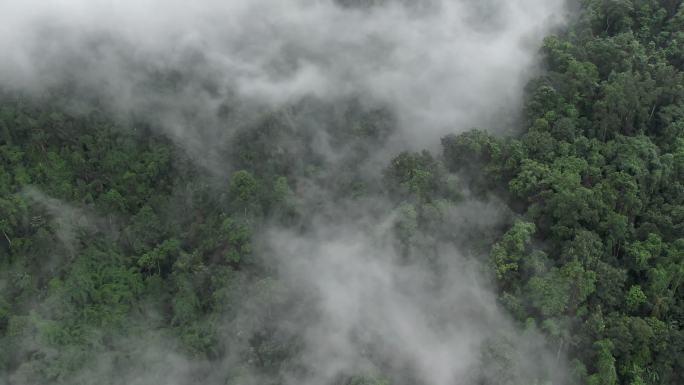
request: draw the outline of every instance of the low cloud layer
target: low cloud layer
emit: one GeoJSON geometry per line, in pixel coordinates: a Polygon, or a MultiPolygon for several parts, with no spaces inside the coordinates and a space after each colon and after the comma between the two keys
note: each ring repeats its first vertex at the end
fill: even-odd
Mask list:
{"type": "Polygon", "coordinates": [[[203,0],[198,2],[147,0],[116,2],[98,0],[31,0],[0,3],[0,47],[5,56],[0,68],[0,85],[37,90],[69,80],[110,97],[108,101],[127,111],[159,113],[164,127],[181,141],[192,142],[199,131],[211,129],[212,136],[218,134],[216,117],[222,106],[248,103],[278,107],[308,96],[332,101],[351,96],[360,97],[365,103],[391,107],[403,127],[397,140],[404,146],[419,148],[432,144],[444,133],[468,129],[475,125],[503,128],[518,110],[522,88],[534,68],[535,54],[543,35],[563,19],[563,0],[539,1],[520,0],[454,1],[430,0],[414,2],[392,1],[272,0],[234,1],[203,0]]]}
{"type": "MultiPolygon", "coordinates": [[[[65,83],[92,93],[106,105],[126,115],[146,116],[200,163],[211,168],[221,164],[221,143],[266,111],[273,112],[309,98],[326,104],[354,98],[367,108],[385,108],[396,118],[398,129],[378,153],[435,146],[442,135],[481,126],[504,130],[519,111],[523,86],[535,70],[536,53],[544,35],[563,21],[563,0],[456,0],[390,1],[274,0],[143,0],[114,2],[102,0],[28,0],[0,3],[0,49],[5,54],[0,66],[0,87],[40,94],[65,83]]],[[[290,296],[302,295],[303,306],[283,315],[282,330],[304,341],[297,358],[306,373],[280,373],[292,384],[324,384],[358,373],[388,373],[396,383],[422,383],[429,385],[488,383],[489,376],[498,377],[495,358],[487,359],[487,345],[507,341],[512,359],[508,367],[520,378],[546,378],[556,367],[555,359],[545,363],[540,337],[519,332],[496,305],[495,296],[480,273],[482,269],[452,245],[436,244],[431,262],[406,261],[397,253],[391,229],[395,217],[385,202],[345,202],[357,206],[354,212],[325,207],[308,219],[307,232],[273,227],[257,236],[290,296]]],[[[312,182],[300,204],[330,202],[335,192],[312,182]]],[[[478,225],[497,215],[475,205],[473,210],[449,209],[478,225]]],[[[293,126],[315,126],[325,119],[305,123],[308,115],[295,115],[293,126]]],[[[322,143],[317,150],[330,157],[341,155],[329,144],[322,143]]],[[[52,201],[32,191],[29,195],[59,209],[52,201]]],[[[73,236],[67,230],[62,237],[67,244],[73,236]]],[[[320,126],[323,138],[331,127],[320,126]]]]}

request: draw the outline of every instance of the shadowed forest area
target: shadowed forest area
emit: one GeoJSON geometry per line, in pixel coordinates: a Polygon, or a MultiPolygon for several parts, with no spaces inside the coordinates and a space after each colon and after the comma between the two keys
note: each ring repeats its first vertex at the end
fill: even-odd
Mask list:
{"type": "MultiPolygon", "coordinates": [[[[438,151],[404,151],[385,158],[376,154],[396,133],[397,119],[390,107],[349,97],[330,103],[311,96],[278,108],[251,111],[248,119],[228,100],[218,108],[217,125],[235,127],[229,135],[211,139],[211,165],[194,160],[196,153],[177,144],[178,139],[159,130],[162,120],[137,112],[124,117],[96,92],[65,81],[38,94],[5,88],[0,98],[0,385],[47,384],[278,384],[391,385],[508,384],[672,385],[684,383],[684,48],[684,5],[678,0],[580,0],[577,13],[561,28],[545,38],[540,52],[541,70],[526,86],[521,125],[503,136],[483,127],[444,136],[438,151]],[[367,306],[408,303],[411,311],[425,316],[425,337],[438,348],[440,336],[459,336],[484,317],[488,330],[466,350],[474,357],[445,357],[444,367],[473,361],[456,375],[424,374],[430,365],[406,338],[386,334],[377,324],[399,322],[363,314],[367,308],[348,305],[358,314],[343,341],[351,344],[340,368],[319,369],[316,354],[339,340],[321,336],[337,319],[321,297],[377,284],[378,300],[367,306]],[[453,264],[478,273],[484,293],[492,292],[492,309],[456,299],[459,308],[439,313],[457,294],[446,289],[469,291],[453,281],[453,264]],[[354,277],[392,266],[392,283],[419,282],[418,290],[383,295],[383,273],[357,282],[354,277]],[[349,244],[363,244],[360,257],[323,267],[302,255],[345,254],[349,244]],[[333,291],[297,275],[309,268],[320,276],[337,271],[350,272],[333,291]],[[364,235],[382,227],[381,235],[366,243],[364,235]],[[392,262],[372,262],[377,249],[392,262]],[[351,241],[327,245],[337,235],[351,241]]],[[[186,73],[156,73],[147,87],[173,92],[193,81],[186,73]]],[[[382,315],[406,314],[393,307],[382,315]]],[[[360,298],[376,295],[362,290],[360,298]]]]}

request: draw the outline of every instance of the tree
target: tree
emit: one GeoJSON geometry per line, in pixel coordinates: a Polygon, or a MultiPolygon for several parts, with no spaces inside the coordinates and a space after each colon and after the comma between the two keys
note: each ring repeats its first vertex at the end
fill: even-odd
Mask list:
{"type": "Polygon", "coordinates": [[[230,180],[229,192],[234,209],[242,209],[244,217],[249,213],[255,213],[260,208],[259,203],[259,185],[255,177],[249,172],[245,170],[241,170],[234,173],[230,180]]]}

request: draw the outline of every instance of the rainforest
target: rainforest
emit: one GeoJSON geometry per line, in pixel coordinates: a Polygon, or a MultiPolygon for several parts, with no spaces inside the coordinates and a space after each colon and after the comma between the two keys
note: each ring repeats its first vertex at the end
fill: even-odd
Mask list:
{"type": "Polygon", "coordinates": [[[675,385],[684,383],[684,7],[682,0],[149,0],[111,2],[101,0],[0,1],[0,327],[0,385],[68,384],[185,385],[675,385]]]}

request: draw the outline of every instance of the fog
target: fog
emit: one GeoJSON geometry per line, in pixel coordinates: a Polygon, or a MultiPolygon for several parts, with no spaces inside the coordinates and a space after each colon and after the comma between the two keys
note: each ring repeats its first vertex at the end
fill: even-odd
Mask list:
{"type": "MultiPolygon", "coordinates": [[[[233,166],[225,163],[225,142],[265,113],[281,111],[306,99],[329,106],[355,99],[364,107],[387,110],[396,124],[387,140],[355,171],[369,178],[381,176],[370,164],[384,163],[403,149],[437,148],[441,136],[481,126],[501,135],[513,131],[521,111],[524,84],[538,71],[537,52],[545,35],[562,25],[565,15],[563,0],[495,0],[351,1],[313,0],[146,0],[116,1],[94,0],[28,0],[0,2],[0,87],[40,95],[67,83],[111,109],[123,119],[144,116],[202,166],[219,174],[233,166]]],[[[335,190],[302,176],[299,205],[311,207],[305,226],[296,230],[269,225],[256,236],[261,260],[273,266],[284,303],[295,304],[275,316],[278,332],[302,341],[294,361],[299,371],[284,370],[278,374],[287,384],[328,384],[358,373],[388,378],[397,384],[449,385],[562,379],[562,362],[544,350],[544,340],[535,332],[517,327],[499,306],[484,266],[456,245],[436,239],[420,240],[425,247],[415,247],[411,259],[399,254],[394,228],[402,219],[402,210],[381,197],[366,200],[334,199],[335,190]],[[510,356],[505,366],[486,354],[491,344],[507,345],[510,356]]],[[[127,374],[132,383],[185,383],[196,370],[210,370],[213,379],[233,370],[234,354],[220,362],[200,364],[147,345],[139,357],[149,368],[127,374]]],[[[447,224],[457,232],[468,232],[467,227],[495,223],[505,214],[496,206],[470,198],[470,204],[449,207],[447,224]]],[[[319,136],[316,151],[334,162],[346,151],[328,143],[333,128],[321,114],[295,114],[290,121],[294,130],[312,130],[319,136]]],[[[235,327],[261,311],[257,300],[246,291],[241,319],[226,321],[226,328],[235,327]]],[[[102,356],[99,364],[80,374],[80,380],[113,375],[102,356]]],[[[240,383],[266,383],[262,373],[247,373],[240,383]]],[[[59,233],[64,242],[72,243],[74,229],[68,228],[59,233]]],[[[32,192],[50,207],[62,207],[51,198],[32,192]]],[[[233,352],[239,352],[243,339],[232,336],[233,352]]],[[[337,175],[333,165],[321,172],[337,175]]],[[[256,330],[263,325],[248,325],[244,330],[256,330]]],[[[83,101],[74,101],[73,109],[82,108],[83,101]]]]}
{"type": "Polygon", "coordinates": [[[414,2],[387,1],[339,3],[376,3],[372,6],[343,6],[331,0],[179,1],[30,0],[0,3],[0,48],[4,54],[0,72],[0,84],[39,90],[67,80],[108,96],[107,102],[125,110],[161,113],[164,127],[182,142],[198,141],[191,134],[211,130],[203,145],[214,135],[225,135],[225,126],[218,133],[216,115],[222,103],[236,104],[235,99],[269,107],[282,106],[307,95],[331,101],[350,96],[361,97],[366,105],[389,105],[400,120],[399,146],[420,149],[434,144],[444,133],[480,126],[504,131],[519,112],[522,88],[535,69],[536,52],[544,35],[563,20],[562,0],[460,1],[427,0],[414,2]],[[170,88],[151,87],[154,78],[176,75],[189,79],[170,88]],[[201,123],[187,120],[182,113],[192,111],[202,116],[201,123]]]}
{"type": "Polygon", "coordinates": [[[380,223],[317,223],[318,231],[303,236],[283,230],[269,236],[279,252],[277,262],[284,280],[301,292],[310,293],[313,311],[294,324],[303,326],[304,348],[297,358],[308,369],[305,376],[292,376],[288,384],[328,384],[343,375],[380,373],[393,384],[426,384],[430,385],[527,383],[539,379],[550,379],[562,384],[565,369],[562,362],[547,351],[540,335],[533,331],[524,332],[516,329],[496,304],[495,296],[478,263],[447,244],[438,244],[436,254],[417,254],[418,258],[408,261],[393,251],[393,241],[389,231],[396,218],[389,217],[380,223]],[[500,349],[508,344],[506,358],[488,356],[488,349],[500,349]]]}

